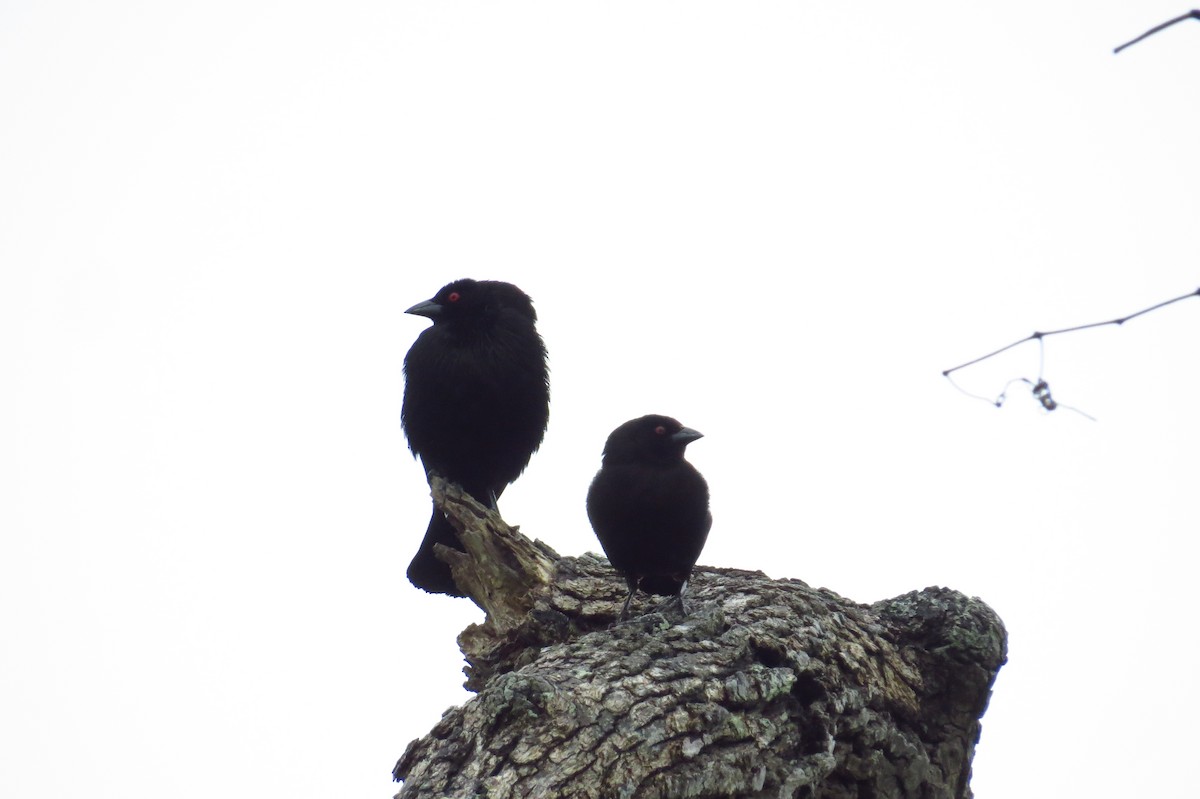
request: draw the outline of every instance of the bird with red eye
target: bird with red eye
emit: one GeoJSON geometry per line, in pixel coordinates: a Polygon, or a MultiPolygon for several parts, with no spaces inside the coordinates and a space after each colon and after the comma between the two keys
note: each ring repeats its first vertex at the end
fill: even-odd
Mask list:
{"type": "MultiPolygon", "coordinates": [[[[434,323],[419,335],[404,359],[405,384],[401,420],[412,453],[420,458],[427,475],[435,473],[459,485],[476,500],[495,509],[500,495],[522,472],[543,439],[549,415],[549,382],[545,347],[535,325],[537,317],[530,297],[509,282],[462,279],[449,283],[428,300],[407,308],[406,313],[426,317],[434,323]]],[[[450,521],[435,507],[419,550],[406,571],[411,583],[428,592],[463,596],[447,564],[436,557],[433,547],[437,544],[463,550],[450,521]]]]}
{"type": "Polygon", "coordinates": [[[618,618],[624,621],[636,592],[678,597],[682,612],[687,613],[684,595],[690,574],[702,551],[712,524],[707,483],[701,474],[684,457],[686,446],[703,435],[668,416],[648,415],[621,424],[608,437],[602,454],[602,466],[588,490],[586,505],[591,524],[611,565],[625,579],[629,592],[618,618]]]}

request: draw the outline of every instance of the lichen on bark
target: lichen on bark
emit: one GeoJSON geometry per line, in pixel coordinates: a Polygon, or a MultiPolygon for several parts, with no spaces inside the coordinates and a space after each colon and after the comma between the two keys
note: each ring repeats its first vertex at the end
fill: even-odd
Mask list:
{"type": "Polygon", "coordinates": [[[489,617],[460,634],[473,699],[447,713],[426,736],[409,744],[393,774],[405,783],[398,797],[551,797],[665,799],[669,797],[775,797],[964,799],[970,796],[970,764],[993,681],[1006,656],[1006,635],[1000,619],[984,603],[947,589],[931,588],[864,606],[796,580],[773,580],[760,573],[699,567],[692,576],[686,617],[674,602],[638,596],[631,621],[616,623],[625,584],[599,556],[561,557],[541,543],[530,541],[456,488],[437,482],[434,496],[460,530],[467,552],[447,555],[457,579],[469,569],[469,592],[489,617]]]}

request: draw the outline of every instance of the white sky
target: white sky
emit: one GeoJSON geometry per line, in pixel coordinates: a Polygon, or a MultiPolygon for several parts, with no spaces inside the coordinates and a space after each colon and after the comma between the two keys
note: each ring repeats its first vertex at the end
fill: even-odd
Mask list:
{"type": "MultiPolygon", "coordinates": [[[[1199,298],[1117,327],[1049,339],[1045,374],[1057,399],[1099,418],[1041,411],[1017,388],[1002,411],[957,393],[939,372],[1034,331],[1114,318],[1198,287],[1200,25],[1189,20],[1115,57],[1110,48],[1187,9],[1173,2],[512,2],[7,2],[0,4],[0,782],[3,797],[389,797],[394,759],[465,694],[455,634],[482,615],[467,602],[420,594],[403,579],[428,517],[427,489],[400,433],[401,357],[426,322],[400,312],[458,276],[512,280],[535,298],[552,361],[552,420],[544,447],[501,503],[507,519],[567,555],[598,549],[582,506],[606,433],[636,414],[666,412],[707,434],[688,453],[711,483],[715,523],[702,564],[762,569],[869,602],[937,583],[985,598],[1007,621],[1011,641],[975,763],[977,797],[1184,795],[1194,784],[1197,643],[1194,635],[1199,298]]],[[[1008,378],[1037,375],[1036,345],[960,374],[967,388],[994,395],[1008,378]]]]}

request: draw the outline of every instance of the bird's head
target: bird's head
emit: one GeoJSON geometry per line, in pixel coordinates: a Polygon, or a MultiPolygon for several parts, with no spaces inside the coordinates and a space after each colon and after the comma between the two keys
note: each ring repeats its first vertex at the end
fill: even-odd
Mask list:
{"type": "Polygon", "coordinates": [[[700,432],[684,426],[674,418],[652,414],[628,421],[615,429],[607,439],[603,454],[604,462],[668,463],[676,463],[683,459],[686,445],[702,437],[700,432]]]}
{"type": "Polygon", "coordinates": [[[436,324],[483,320],[502,312],[513,312],[536,322],[536,314],[530,297],[513,284],[500,281],[481,281],[465,278],[446,284],[430,299],[419,303],[407,309],[406,313],[427,317],[436,324]]]}

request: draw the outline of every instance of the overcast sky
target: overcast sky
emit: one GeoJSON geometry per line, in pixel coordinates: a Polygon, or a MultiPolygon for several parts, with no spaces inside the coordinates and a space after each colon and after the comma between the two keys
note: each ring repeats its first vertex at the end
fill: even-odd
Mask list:
{"type": "MultiPolygon", "coordinates": [[[[1188,9],[1177,2],[657,2],[1,2],[0,11],[0,796],[388,798],[394,760],[449,707],[467,700],[455,634],[483,616],[470,602],[419,593],[403,577],[428,520],[428,490],[399,429],[403,353],[428,322],[401,312],[458,276],[512,280],[534,297],[552,364],[552,417],[544,446],[500,503],[506,519],[567,555],[598,550],[582,502],[608,432],[634,415],[665,412],[706,434],[688,453],[710,483],[715,521],[702,564],[766,570],[867,603],[935,584],[983,597],[1006,620],[1011,640],[974,765],[979,798],[1183,795],[1194,787],[1197,642],[1194,627],[1200,297],[1126,324],[1047,339],[1043,374],[1058,401],[1087,413],[1045,412],[1016,384],[1002,410],[957,392],[940,372],[1033,332],[1117,317],[1200,287],[1200,24],[1189,20],[1114,57],[1112,47],[1188,9]]],[[[1038,347],[1030,343],[956,376],[967,390],[995,396],[1011,378],[1038,376],[1038,347]]]]}

